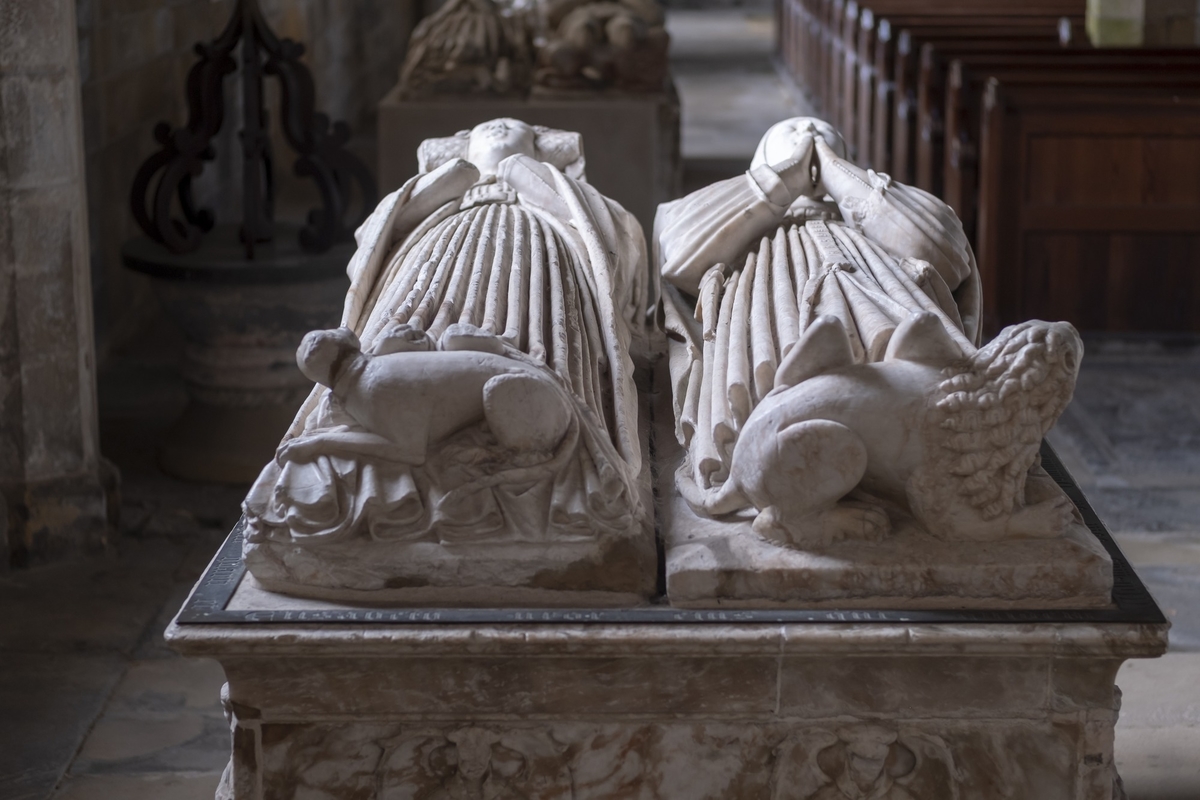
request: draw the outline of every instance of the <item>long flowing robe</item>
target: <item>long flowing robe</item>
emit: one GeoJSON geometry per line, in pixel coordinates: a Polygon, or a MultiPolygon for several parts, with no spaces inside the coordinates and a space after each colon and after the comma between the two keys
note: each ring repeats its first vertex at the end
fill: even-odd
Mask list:
{"type": "MultiPolygon", "coordinates": [[[[974,351],[977,333],[975,316],[978,274],[970,255],[953,287],[929,262],[891,253],[841,218],[835,205],[807,202],[794,205],[776,174],[768,167],[758,167],[742,176],[722,181],[660,208],[655,232],[656,260],[667,287],[664,294],[677,437],[688,453],[680,478],[691,483],[701,494],[716,493],[727,479],[738,435],[763,397],[773,389],[777,367],[810,324],[820,316],[836,316],[847,330],[856,361],[880,361],[896,326],[916,310],[936,313],[966,354],[974,351]]],[[[930,226],[931,238],[941,233],[930,226]]]]}
{"type": "Polygon", "coordinates": [[[325,388],[318,386],[301,409],[276,456],[253,487],[245,503],[252,542],[266,536],[329,541],[353,534],[412,541],[539,541],[591,537],[602,531],[627,528],[640,505],[636,482],[642,464],[630,344],[644,334],[648,290],[644,241],[637,223],[623,208],[552,166],[521,155],[504,160],[494,180],[480,181],[475,167],[460,159],[413,179],[385,199],[357,233],[358,250],[348,266],[351,282],[341,323],[356,333],[366,353],[396,324],[404,324],[436,341],[451,325],[465,324],[499,337],[508,356],[547,371],[572,409],[570,429],[552,453],[502,453],[484,425],[476,425],[445,441],[422,466],[399,463],[385,440],[353,422],[325,388]]]}

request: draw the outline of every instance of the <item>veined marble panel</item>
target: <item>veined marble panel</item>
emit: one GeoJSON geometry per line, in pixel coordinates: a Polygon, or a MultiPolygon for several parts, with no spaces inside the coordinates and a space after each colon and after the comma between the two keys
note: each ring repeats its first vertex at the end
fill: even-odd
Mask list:
{"type": "Polygon", "coordinates": [[[179,650],[218,657],[230,682],[225,695],[234,744],[221,800],[503,798],[594,800],[866,800],[949,799],[1110,800],[1114,797],[1113,732],[1120,703],[1113,677],[1124,658],[1157,656],[1165,648],[1165,626],[1148,624],[684,624],[366,625],[360,624],[172,625],[167,637],[179,650]]]}

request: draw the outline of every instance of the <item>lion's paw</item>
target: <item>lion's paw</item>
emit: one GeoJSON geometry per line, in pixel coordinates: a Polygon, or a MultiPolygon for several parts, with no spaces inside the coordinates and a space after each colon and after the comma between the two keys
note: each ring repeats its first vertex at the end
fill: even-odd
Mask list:
{"type": "Polygon", "coordinates": [[[775,506],[761,510],[752,526],[758,534],[773,542],[797,549],[823,548],[841,540],[866,541],[879,541],[890,531],[890,519],[884,510],[870,503],[851,501],[844,501],[829,509],[797,519],[784,519],[775,506]]]}
{"type": "Polygon", "coordinates": [[[835,540],[850,539],[861,541],[879,541],[890,531],[890,520],[886,512],[878,506],[870,503],[854,501],[844,501],[833,508],[819,515],[822,526],[836,532],[835,540]]]}
{"type": "Polygon", "coordinates": [[[1079,513],[1071,500],[1063,494],[1048,500],[1019,509],[1013,513],[1007,524],[1007,530],[1010,535],[1025,538],[1049,538],[1059,536],[1073,523],[1081,520],[1079,513]]]}

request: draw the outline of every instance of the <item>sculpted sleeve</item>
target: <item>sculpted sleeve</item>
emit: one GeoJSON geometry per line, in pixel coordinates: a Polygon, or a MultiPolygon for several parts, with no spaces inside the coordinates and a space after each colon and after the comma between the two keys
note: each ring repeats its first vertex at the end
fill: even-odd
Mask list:
{"type": "Polygon", "coordinates": [[[343,326],[355,328],[363,317],[367,301],[386,259],[396,244],[400,243],[422,221],[428,218],[436,209],[460,197],[479,177],[479,171],[464,159],[454,159],[428,173],[414,176],[399,189],[386,197],[355,233],[357,249],[347,267],[351,287],[346,298],[342,321],[343,326]]]}
{"type": "Polygon", "coordinates": [[[743,254],[750,245],[779,224],[793,198],[776,172],[766,165],[757,167],[743,175],[713,184],[678,200],[660,206],[655,221],[656,262],[664,279],[691,295],[697,294],[702,276],[714,264],[731,262],[743,254]]]}

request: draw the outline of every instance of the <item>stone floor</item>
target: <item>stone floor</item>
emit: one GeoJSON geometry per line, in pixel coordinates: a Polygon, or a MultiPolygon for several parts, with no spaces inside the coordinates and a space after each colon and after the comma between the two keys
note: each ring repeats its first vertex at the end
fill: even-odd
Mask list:
{"type": "Polygon", "coordinates": [[[155,441],[183,408],[182,386],[174,371],[179,335],[165,326],[148,332],[143,344],[112,359],[101,376],[102,450],[122,471],[121,533],[114,552],[103,558],[0,574],[0,607],[9,611],[0,618],[0,799],[41,800],[48,797],[128,800],[211,798],[228,755],[229,733],[217,698],[224,676],[216,662],[182,660],[164,646],[162,632],[237,517],[244,487],[203,486],[172,481],[155,468],[155,441]]]}
{"type": "Polygon", "coordinates": [[[1048,437],[1172,623],[1170,651],[1163,659],[1126,663],[1117,679],[1124,696],[1116,743],[1117,761],[1132,800],[1197,800],[1200,796],[1200,341],[1089,336],[1075,399],[1048,437]]]}
{"type": "Polygon", "coordinates": [[[808,113],[808,106],[794,85],[781,78],[773,63],[773,17],[762,11],[716,10],[679,10],[668,13],[667,29],[672,38],[672,68],[682,105],[682,153],[686,161],[739,161],[743,170],[756,149],[759,139],[772,124],[788,117],[808,113]]]}
{"type": "MultiPolygon", "coordinates": [[[[165,326],[109,360],[101,379],[103,450],[123,470],[122,535],[113,554],[91,560],[0,575],[0,690],[0,800],[210,800],[228,755],[228,734],[217,698],[223,677],[216,663],[175,657],[162,643],[161,632],[235,519],[244,487],[185,485],[161,475],[154,463],[155,440],[183,407],[182,391],[173,369],[179,339],[165,326]]],[[[1127,663],[1119,676],[1125,701],[1117,739],[1117,758],[1132,800],[1200,800],[1200,340],[1090,339],[1076,398],[1051,439],[1173,622],[1171,651],[1163,659],[1127,663]]],[[[695,185],[748,160],[760,135],[773,121],[800,112],[804,104],[770,66],[770,21],[762,12],[728,10],[717,12],[673,11],[669,20],[678,58],[676,73],[684,104],[684,150],[695,185]]]]}

